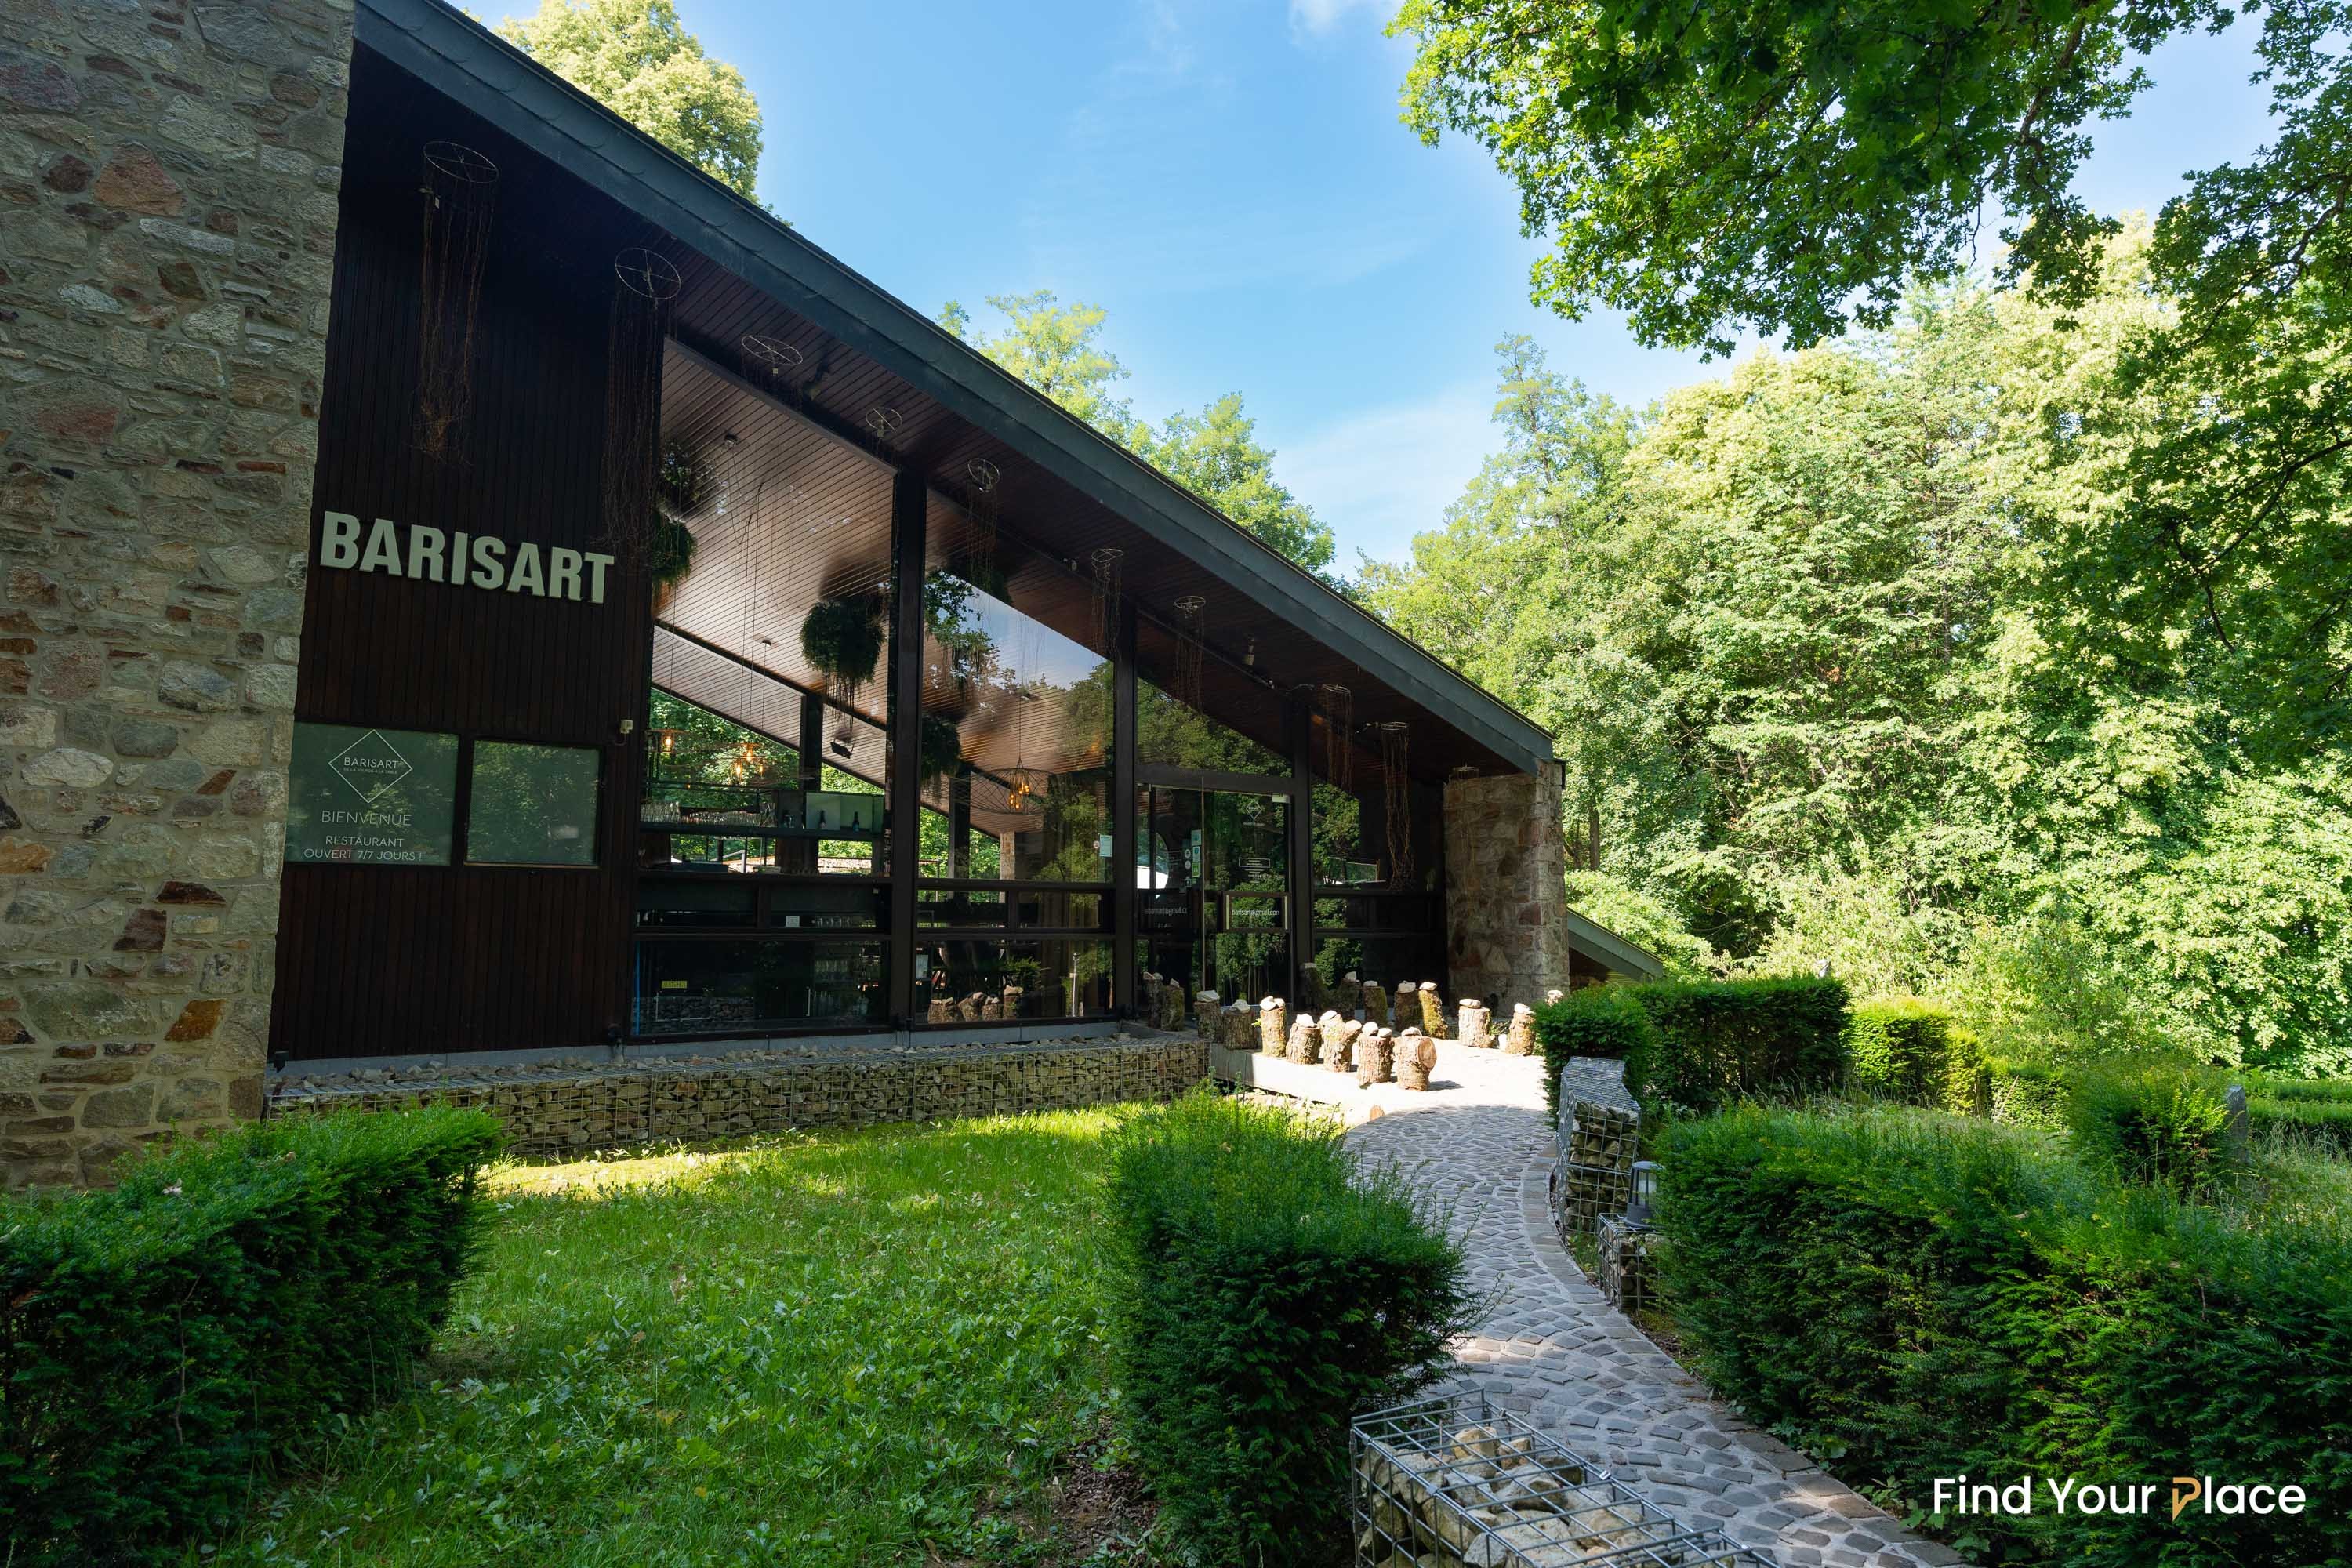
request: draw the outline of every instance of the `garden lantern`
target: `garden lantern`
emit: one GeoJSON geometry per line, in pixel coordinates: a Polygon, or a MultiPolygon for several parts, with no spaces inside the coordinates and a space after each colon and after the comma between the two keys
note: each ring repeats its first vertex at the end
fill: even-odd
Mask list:
{"type": "Polygon", "coordinates": [[[1655,1197],[1659,1167],[1655,1162],[1637,1159],[1631,1167],[1633,1186],[1626,1212],[1627,1220],[1638,1225],[1650,1224],[1655,1197]]]}

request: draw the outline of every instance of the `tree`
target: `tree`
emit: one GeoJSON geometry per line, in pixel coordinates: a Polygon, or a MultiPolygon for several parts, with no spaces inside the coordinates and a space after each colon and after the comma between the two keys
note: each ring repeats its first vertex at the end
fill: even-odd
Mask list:
{"type": "Polygon", "coordinates": [[[736,67],[708,58],[700,43],[681,23],[673,0],[543,0],[535,16],[501,22],[498,33],[702,170],[748,198],[753,195],[764,131],[760,108],[736,67]]]}
{"type": "MultiPolygon", "coordinates": [[[[1623,309],[1642,339],[1727,352],[1742,330],[1808,347],[1854,327],[1889,328],[1914,279],[1952,279],[1969,266],[1987,205],[2005,210],[2000,276],[2063,311],[2094,303],[2121,218],[2092,213],[2072,188],[2095,120],[2124,115],[2147,78],[2130,58],[2177,34],[2227,26],[2236,12],[2218,0],[1973,10],[1927,0],[1668,5],[1658,0],[1407,0],[1393,26],[1420,46],[1404,89],[1405,119],[1430,141],[1450,127],[1480,141],[1520,187],[1525,226],[1555,241],[1533,273],[1536,298],[1573,318],[1596,302],[1623,309]]],[[[2171,307],[2141,321],[2093,403],[2060,410],[2044,434],[2062,460],[2081,433],[2122,437],[2126,450],[2116,501],[2053,549],[2047,563],[2077,612],[2054,632],[2082,658],[2146,659],[2185,639],[2214,645],[2211,674],[2255,746],[2279,755],[2342,743],[2352,728],[2352,533],[2341,500],[2352,447],[2352,74],[2346,70],[2348,0],[2286,0],[2263,9],[2259,68],[2280,133],[2248,163],[2200,171],[2160,215],[2142,260],[2150,291],[2171,307]]]]}
{"type": "Polygon", "coordinates": [[[1129,402],[1111,391],[1131,373],[1100,341],[1108,313],[1098,305],[1061,303],[1051,290],[1023,295],[989,295],[987,303],[1003,318],[1003,326],[992,334],[974,336],[970,311],[950,300],[938,318],[943,327],[1017,377],[1192,490],[1233,521],[1336,587],[1342,585],[1327,571],[1336,552],[1332,531],[1273,476],[1274,453],[1256,440],[1255,424],[1237,392],[1213,400],[1197,415],[1173,413],[1156,428],[1136,418],[1129,402]]]}

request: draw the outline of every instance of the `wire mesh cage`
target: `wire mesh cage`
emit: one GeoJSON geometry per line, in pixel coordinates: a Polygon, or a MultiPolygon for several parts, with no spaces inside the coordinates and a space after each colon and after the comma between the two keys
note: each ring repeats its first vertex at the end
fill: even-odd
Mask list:
{"type": "Polygon", "coordinates": [[[1360,1417],[1350,1427],[1350,1510],[1356,1568],[1776,1568],[1771,1557],[1734,1543],[1722,1531],[1691,1530],[1562,1444],[1492,1405],[1483,1394],[1463,1394],[1396,1406],[1360,1417]]]}

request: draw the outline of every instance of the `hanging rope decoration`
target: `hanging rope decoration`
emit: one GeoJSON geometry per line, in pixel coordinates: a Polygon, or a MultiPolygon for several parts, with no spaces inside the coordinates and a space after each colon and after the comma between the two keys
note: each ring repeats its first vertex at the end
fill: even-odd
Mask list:
{"type": "Polygon", "coordinates": [[[660,454],[659,406],[664,351],[675,302],[683,282],[670,260],[644,247],[631,247],[617,252],[612,264],[615,279],[608,326],[608,363],[604,478],[605,521],[604,540],[643,564],[652,551],[662,517],[655,493],[660,454]]]}
{"type": "Polygon", "coordinates": [[[874,440],[877,454],[887,461],[895,455],[894,440],[903,425],[903,416],[898,409],[883,405],[876,405],[867,411],[863,423],[874,440]]]}
{"type": "Polygon", "coordinates": [[[1172,603],[1177,616],[1178,649],[1177,693],[1181,702],[1198,712],[1203,708],[1202,685],[1206,645],[1205,599],[1198,595],[1183,595],[1172,603]]]}
{"type": "Polygon", "coordinates": [[[1119,618],[1123,552],[1119,547],[1105,546],[1095,549],[1090,555],[1090,572],[1094,602],[1097,650],[1108,657],[1113,654],[1119,618]]]}
{"type": "Polygon", "coordinates": [[[1403,721],[1388,721],[1375,726],[1382,763],[1385,834],[1391,864],[1390,886],[1401,889],[1413,885],[1409,764],[1409,725],[1403,721]]]}
{"type": "Polygon", "coordinates": [[[453,141],[427,142],[423,152],[423,240],[420,268],[420,355],[415,437],[416,448],[436,458],[444,458],[470,408],[474,331],[498,192],[499,170],[490,158],[453,141]]]}
{"type": "Polygon", "coordinates": [[[1344,684],[1328,683],[1319,688],[1319,699],[1326,722],[1326,781],[1345,793],[1352,793],[1353,726],[1351,689],[1344,684]]]}
{"type": "Polygon", "coordinates": [[[740,341],[740,369],[744,379],[754,386],[798,409],[801,405],[801,381],[799,374],[805,362],[801,350],[779,339],[759,334],[744,334],[740,341]]]}
{"type": "Polygon", "coordinates": [[[998,538],[998,494],[1002,475],[996,464],[985,458],[974,458],[968,464],[965,510],[969,522],[969,534],[963,553],[966,579],[993,594],[998,538]]]}

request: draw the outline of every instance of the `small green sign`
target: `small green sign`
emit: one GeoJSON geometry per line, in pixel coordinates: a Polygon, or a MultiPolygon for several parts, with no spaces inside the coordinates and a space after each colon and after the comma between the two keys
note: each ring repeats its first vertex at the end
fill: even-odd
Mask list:
{"type": "Polygon", "coordinates": [[[289,862],[400,865],[447,865],[451,862],[458,742],[449,734],[302,723],[295,726],[290,771],[287,858],[289,862]]]}

